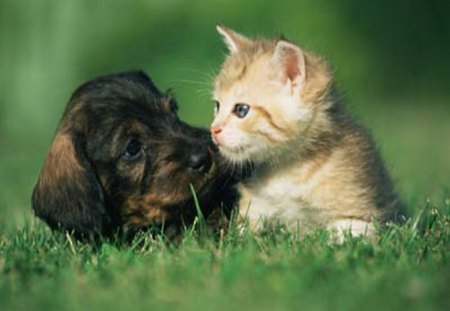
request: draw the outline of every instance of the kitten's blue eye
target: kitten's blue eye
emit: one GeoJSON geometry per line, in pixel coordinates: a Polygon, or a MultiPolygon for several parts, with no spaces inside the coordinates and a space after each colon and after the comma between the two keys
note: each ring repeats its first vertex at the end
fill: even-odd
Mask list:
{"type": "Polygon", "coordinates": [[[215,106],[214,107],[214,112],[216,115],[219,111],[220,107],[220,102],[216,100],[214,102],[215,106]]]}
{"type": "Polygon", "coordinates": [[[233,111],[237,117],[242,118],[246,117],[248,113],[250,110],[250,106],[246,104],[240,103],[236,103],[238,104],[235,104],[233,111]]]}

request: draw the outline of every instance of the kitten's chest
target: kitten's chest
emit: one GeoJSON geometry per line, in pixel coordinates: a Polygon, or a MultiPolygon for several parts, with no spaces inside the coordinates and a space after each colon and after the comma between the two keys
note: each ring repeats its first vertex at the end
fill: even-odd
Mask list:
{"type": "Polygon", "coordinates": [[[259,175],[254,176],[250,179],[241,185],[240,190],[242,198],[240,204],[240,215],[249,219],[250,223],[256,223],[263,219],[278,219],[287,223],[294,223],[304,221],[311,222],[315,213],[312,213],[312,203],[309,197],[314,184],[314,180],[310,178],[305,178],[305,172],[300,169],[294,169],[289,171],[263,176],[259,175]]]}

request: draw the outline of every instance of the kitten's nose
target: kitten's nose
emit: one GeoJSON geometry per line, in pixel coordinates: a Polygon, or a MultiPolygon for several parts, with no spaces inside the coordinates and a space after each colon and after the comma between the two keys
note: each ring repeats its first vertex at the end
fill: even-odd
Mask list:
{"type": "Polygon", "coordinates": [[[215,136],[219,134],[220,134],[220,133],[222,130],[222,128],[218,126],[211,126],[211,129],[210,129],[213,136],[215,136]]]}
{"type": "Polygon", "coordinates": [[[205,150],[200,152],[199,151],[192,153],[189,157],[188,162],[188,166],[194,170],[199,172],[200,173],[206,173],[209,169],[211,166],[212,162],[211,157],[208,151],[209,150],[205,150]]]}

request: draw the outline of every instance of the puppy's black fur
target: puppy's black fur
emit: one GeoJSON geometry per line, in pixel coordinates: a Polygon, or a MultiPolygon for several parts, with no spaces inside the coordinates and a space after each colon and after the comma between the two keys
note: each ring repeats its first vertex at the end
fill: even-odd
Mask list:
{"type": "Polygon", "coordinates": [[[170,94],[160,92],[148,77],[143,72],[129,72],[97,78],[80,86],[71,97],[59,125],[49,153],[32,195],[32,205],[36,215],[46,221],[51,228],[72,231],[78,236],[108,236],[119,231],[132,232],[152,226],[159,226],[179,232],[183,224],[191,224],[196,214],[191,187],[195,189],[203,213],[207,218],[222,202],[228,212],[235,199],[232,178],[225,170],[220,157],[211,142],[209,132],[189,125],[179,120],[177,113],[177,104],[170,94]]]}

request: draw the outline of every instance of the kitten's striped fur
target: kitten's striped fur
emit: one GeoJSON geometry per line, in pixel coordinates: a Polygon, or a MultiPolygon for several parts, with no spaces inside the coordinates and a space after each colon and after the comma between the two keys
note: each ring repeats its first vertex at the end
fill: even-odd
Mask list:
{"type": "Polygon", "coordinates": [[[251,162],[253,169],[251,176],[242,181],[239,186],[241,195],[239,206],[240,215],[248,220],[251,228],[259,229],[263,221],[281,221],[295,228],[324,227],[341,231],[349,228],[354,235],[374,233],[373,221],[396,221],[403,217],[403,210],[388,173],[368,131],[352,119],[345,111],[336,92],[332,75],[325,61],[321,58],[283,39],[275,40],[260,39],[252,40],[223,27],[217,27],[231,50],[215,80],[214,95],[218,108],[211,129],[215,141],[223,155],[236,165],[251,162]],[[243,117],[238,117],[236,103],[248,104],[248,113],[243,117]]]}

